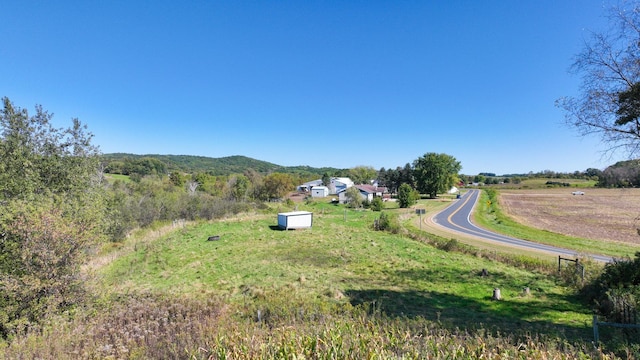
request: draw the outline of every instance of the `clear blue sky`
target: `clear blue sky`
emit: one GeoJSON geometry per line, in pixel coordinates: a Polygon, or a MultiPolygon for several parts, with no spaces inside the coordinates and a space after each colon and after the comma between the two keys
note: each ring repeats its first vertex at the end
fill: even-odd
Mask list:
{"type": "Polygon", "coordinates": [[[482,171],[503,174],[548,170],[566,172],[606,167],[618,159],[601,157],[606,147],[596,138],[584,138],[562,124],[564,113],[553,104],[561,96],[577,94],[580,79],[567,70],[591,31],[606,27],[602,0],[468,1],[4,1],[0,13],[0,96],[8,96],[16,105],[32,111],[36,103],[53,113],[56,127],[69,126],[71,118],[79,118],[95,136],[94,141],[104,153],[179,154],[218,157],[241,155],[282,165],[348,168],[360,165],[393,168],[411,162],[428,152],[447,153],[461,162],[463,174],[475,175],[482,171]]]}

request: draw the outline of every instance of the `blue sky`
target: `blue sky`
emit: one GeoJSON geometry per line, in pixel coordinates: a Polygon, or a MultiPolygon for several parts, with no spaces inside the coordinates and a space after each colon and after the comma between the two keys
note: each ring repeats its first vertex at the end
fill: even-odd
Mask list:
{"type": "Polygon", "coordinates": [[[553,104],[558,97],[577,94],[580,79],[567,70],[591,32],[605,28],[604,2],[583,0],[485,1],[28,1],[4,1],[0,15],[0,33],[4,34],[0,54],[0,96],[8,96],[16,105],[32,111],[36,103],[53,113],[56,126],[70,126],[70,118],[79,118],[95,136],[94,141],[104,153],[179,154],[218,157],[242,155],[282,165],[348,168],[361,165],[391,169],[411,162],[428,152],[447,153],[461,162],[463,174],[474,175],[484,171],[505,174],[547,170],[566,172],[605,167],[622,158],[602,157],[606,147],[596,138],[584,138],[562,124],[564,113],[553,104]]]}

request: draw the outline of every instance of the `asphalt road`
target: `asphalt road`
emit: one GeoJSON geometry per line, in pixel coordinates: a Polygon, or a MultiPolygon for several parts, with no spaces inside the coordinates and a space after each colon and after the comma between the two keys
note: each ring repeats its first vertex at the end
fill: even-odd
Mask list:
{"type": "MultiPolygon", "coordinates": [[[[542,251],[562,256],[572,257],[574,258],[578,256],[578,252],[575,251],[515,238],[499,234],[486,230],[475,225],[471,222],[470,217],[474,207],[478,200],[480,194],[480,190],[472,189],[463,194],[460,199],[455,200],[451,205],[432,217],[432,221],[440,226],[452,231],[476,237],[529,251],[542,251]]],[[[612,262],[612,257],[593,254],[588,255],[595,260],[605,262],[612,262]]]]}

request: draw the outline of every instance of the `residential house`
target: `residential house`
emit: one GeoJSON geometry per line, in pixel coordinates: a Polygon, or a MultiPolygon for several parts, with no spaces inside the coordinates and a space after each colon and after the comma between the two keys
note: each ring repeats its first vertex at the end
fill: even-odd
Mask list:
{"type": "MultiPolygon", "coordinates": [[[[378,187],[373,185],[368,185],[353,185],[358,189],[363,200],[372,201],[374,197],[382,197],[385,192],[386,192],[386,188],[382,187],[378,187]]],[[[343,204],[347,202],[346,193],[346,189],[343,189],[338,192],[339,199],[339,203],[343,204]]]]}

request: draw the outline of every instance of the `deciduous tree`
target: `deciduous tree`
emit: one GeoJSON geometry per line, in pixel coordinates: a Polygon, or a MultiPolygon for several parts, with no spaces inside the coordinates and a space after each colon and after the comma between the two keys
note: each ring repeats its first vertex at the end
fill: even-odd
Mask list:
{"type": "Polygon", "coordinates": [[[267,175],[264,179],[264,190],[266,195],[268,199],[278,199],[282,198],[290,191],[294,188],[294,183],[291,175],[282,173],[274,173],[267,175]]]}
{"type": "Polygon", "coordinates": [[[566,124],[574,128],[583,136],[594,134],[600,136],[602,141],[609,146],[608,151],[612,152],[621,149],[631,156],[639,154],[640,147],[640,65],[640,4],[636,1],[622,3],[623,5],[609,9],[610,30],[602,32],[593,32],[570,69],[583,78],[578,97],[565,97],[557,100],[556,105],[564,110],[566,124]]]}
{"type": "Polygon", "coordinates": [[[400,208],[407,208],[415,204],[419,198],[419,195],[416,190],[412,188],[409,184],[403,182],[398,189],[398,200],[400,208]]]}
{"type": "Polygon", "coordinates": [[[356,184],[370,184],[370,181],[377,177],[377,173],[375,169],[371,167],[365,166],[358,166],[348,170],[348,177],[356,184]]]}
{"type": "Polygon", "coordinates": [[[73,119],[71,127],[64,129],[53,128],[50,121],[53,116],[37,105],[35,114],[30,116],[27,110],[15,106],[5,96],[0,117],[0,335],[5,336],[25,328],[48,313],[61,310],[78,302],[82,287],[79,268],[87,248],[101,238],[103,219],[102,175],[99,171],[98,150],[91,143],[92,136],[77,119],[73,119]]]}
{"type": "Polygon", "coordinates": [[[360,193],[360,190],[354,186],[352,186],[345,190],[345,195],[346,201],[349,207],[354,208],[358,208],[362,205],[363,201],[363,199],[360,193]]]}
{"type": "Polygon", "coordinates": [[[413,167],[414,169],[414,177],[416,181],[416,187],[419,192],[423,194],[428,194],[431,198],[435,198],[437,194],[447,192],[457,181],[458,173],[461,169],[460,163],[452,156],[445,154],[427,153],[422,157],[414,161],[413,167]]]}

